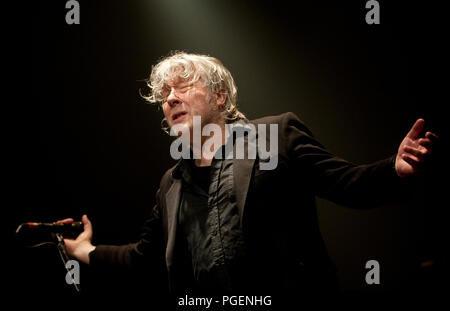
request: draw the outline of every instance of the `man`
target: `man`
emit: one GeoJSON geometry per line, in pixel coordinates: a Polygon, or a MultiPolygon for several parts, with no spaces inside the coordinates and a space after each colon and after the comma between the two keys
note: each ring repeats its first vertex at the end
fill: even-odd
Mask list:
{"type": "Polygon", "coordinates": [[[84,231],[75,240],[65,239],[68,254],[91,266],[148,264],[158,267],[163,263],[167,272],[170,290],[177,296],[187,292],[198,294],[237,294],[275,295],[281,293],[294,293],[334,292],[337,287],[334,269],[326,251],[320,232],[316,213],[315,200],[316,195],[350,206],[373,206],[394,198],[404,179],[417,173],[432,150],[432,145],[436,137],[431,131],[420,137],[425,120],[417,120],[398,148],[396,156],[367,165],[354,165],[329,153],[313,136],[306,126],[292,112],[250,121],[237,109],[236,101],[237,89],[230,73],[219,60],[209,56],[181,53],[177,53],[163,59],[153,68],[149,81],[151,93],[146,99],[153,103],[161,103],[167,127],[175,135],[188,137],[189,157],[182,159],[162,176],[151,218],[146,222],[142,239],[136,243],[122,246],[92,245],[92,226],[86,215],[83,215],[84,231]],[[224,146],[229,145],[237,152],[239,138],[249,147],[251,138],[248,134],[233,134],[232,129],[249,125],[275,125],[276,136],[265,137],[258,126],[257,141],[275,139],[276,166],[271,169],[262,169],[266,162],[259,148],[255,157],[227,157],[224,146]],[[220,130],[196,137],[196,125],[203,129],[212,123],[220,130]]]}

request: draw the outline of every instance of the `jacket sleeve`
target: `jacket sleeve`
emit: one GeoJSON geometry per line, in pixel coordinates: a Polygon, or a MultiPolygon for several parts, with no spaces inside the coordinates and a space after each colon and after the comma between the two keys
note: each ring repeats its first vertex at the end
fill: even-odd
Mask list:
{"type": "Polygon", "coordinates": [[[155,263],[160,264],[163,259],[163,243],[162,228],[160,216],[159,202],[160,190],[158,190],[156,196],[156,204],[152,210],[151,216],[145,223],[142,229],[140,240],[135,243],[124,245],[98,245],[89,255],[90,262],[89,265],[93,267],[101,266],[103,267],[119,265],[125,267],[140,266],[144,264],[155,263]]]}
{"type": "Polygon", "coordinates": [[[284,151],[292,165],[296,168],[295,172],[302,178],[308,178],[308,182],[316,195],[343,205],[354,207],[371,207],[381,204],[394,202],[396,194],[403,183],[396,173],[394,164],[395,156],[366,165],[356,165],[334,155],[328,151],[315,139],[310,131],[300,119],[293,113],[288,113],[283,116],[281,123],[281,132],[283,136],[279,139],[284,139],[284,151]]]}

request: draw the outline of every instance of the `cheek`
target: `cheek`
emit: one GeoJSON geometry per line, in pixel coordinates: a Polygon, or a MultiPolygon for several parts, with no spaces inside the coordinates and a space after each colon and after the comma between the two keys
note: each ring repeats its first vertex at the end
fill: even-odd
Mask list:
{"type": "Polygon", "coordinates": [[[203,93],[197,93],[192,99],[191,104],[191,108],[194,113],[198,115],[204,115],[208,113],[211,108],[210,99],[203,93]]]}
{"type": "Polygon", "coordinates": [[[165,102],[162,106],[162,109],[165,117],[167,118],[169,116],[170,110],[170,106],[166,103],[165,102]]]}
{"type": "Polygon", "coordinates": [[[170,107],[168,104],[163,104],[162,108],[164,116],[168,125],[171,126],[170,113],[171,108],[170,107]]]}

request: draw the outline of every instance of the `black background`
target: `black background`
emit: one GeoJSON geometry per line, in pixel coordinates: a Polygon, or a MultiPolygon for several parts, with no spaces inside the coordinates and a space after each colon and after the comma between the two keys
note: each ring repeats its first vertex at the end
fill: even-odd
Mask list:
{"type": "MultiPolygon", "coordinates": [[[[439,13],[444,9],[432,4],[414,4],[407,1],[379,1],[381,9],[381,25],[365,24],[365,1],[294,2],[284,1],[142,1],[80,1],[81,25],[67,25],[65,21],[65,1],[40,1],[31,6],[32,19],[30,45],[26,49],[32,63],[25,79],[27,83],[17,104],[21,121],[15,131],[13,173],[6,189],[13,198],[8,233],[13,240],[11,269],[14,292],[20,292],[25,300],[51,301],[56,297],[76,301],[93,298],[97,290],[110,294],[109,299],[119,301],[135,296],[130,293],[149,282],[107,272],[102,281],[94,281],[88,267],[81,265],[81,285],[88,294],[76,295],[64,281],[65,271],[54,247],[25,248],[14,239],[14,231],[18,224],[27,221],[49,221],[88,214],[94,226],[94,244],[127,244],[137,239],[140,227],[152,206],[161,175],[175,162],[169,156],[170,138],[160,130],[161,111],[138,96],[154,64],[172,50],[209,54],[222,60],[232,73],[238,85],[238,105],[249,119],[289,111],[295,112],[310,128],[318,139],[333,152],[354,163],[368,163],[394,154],[401,140],[418,117],[425,118],[427,129],[436,131],[444,141],[442,109],[446,102],[445,91],[448,87],[440,72],[444,72],[443,25],[439,13]],[[21,109],[20,103],[32,104],[30,109],[21,109]]],[[[348,299],[390,297],[413,297],[432,294],[443,277],[444,220],[441,215],[444,205],[443,155],[436,152],[428,171],[417,180],[405,196],[405,204],[366,211],[351,210],[320,199],[318,205],[322,232],[331,256],[337,266],[342,289],[348,299]],[[372,259],[379,260],[381,267],[381,285],[365,284],[365,262],[372,259]],[[420,268],[420,263],[431,259],[434,264],[428,268],[420,268]]]]}

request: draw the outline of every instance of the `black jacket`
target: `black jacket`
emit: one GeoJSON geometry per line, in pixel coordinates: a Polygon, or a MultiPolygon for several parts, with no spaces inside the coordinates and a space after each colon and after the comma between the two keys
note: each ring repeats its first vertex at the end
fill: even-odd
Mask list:
{"type": "MultiPolygon", "coordinates": [[[[400,180],[395,171],[392,157],[369,165],[354,165],[330,153],[316,140],[306,126],[292,112],[263,118],[248,122],[255,124],[278,124],[278,166],[273,170],[260,170],[260,159],[235,159],[233,170],[235,186],[235,197],[238,207],[248,253],[247,257],[251,268],[245,271],[252,282],[247,292],[259,294],[296,291],[335,290],[337,286],[334,267],[328,256],[319,228],[315,200],[316,195],[343,205],[362,208],[375,206],[391,198],[400,180]]],[[[167,171],[161,179],[160,187],[156,195],[157,203],[153,209],[152,216],[145,224],[141,240],[137,243],[121,246],[112,246],[100,245],[90,254],[91,265],[132,265],[137,264],[152,265],[161,269],[161,262],[167,271],[170,289],[175,292],[182,287],[183,279],[190,277],[184,274],[183,265],[189,264],[186,259],[177,255],[177,219],[181,190],[181,180],[177,174],[177,165],[167,171]]]]}

